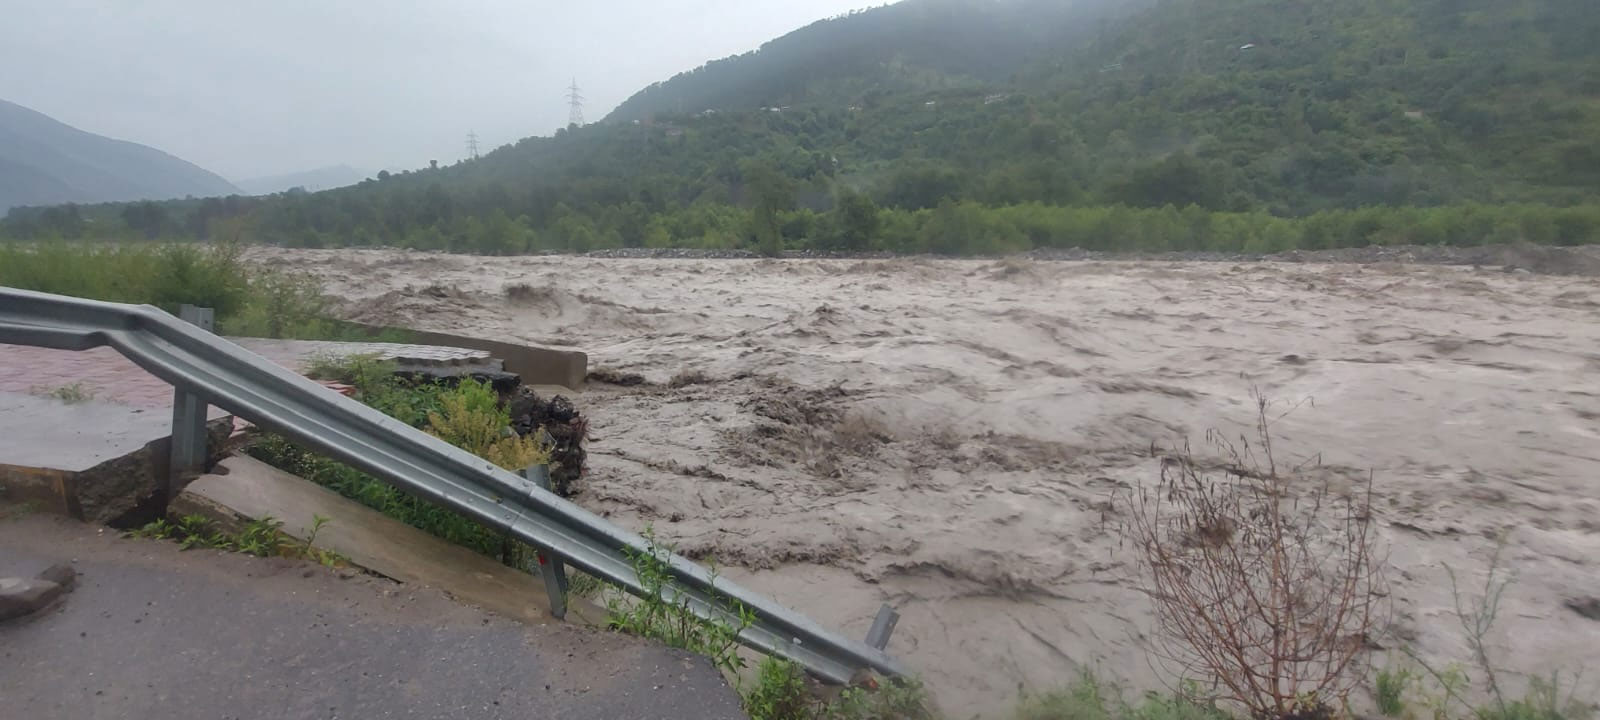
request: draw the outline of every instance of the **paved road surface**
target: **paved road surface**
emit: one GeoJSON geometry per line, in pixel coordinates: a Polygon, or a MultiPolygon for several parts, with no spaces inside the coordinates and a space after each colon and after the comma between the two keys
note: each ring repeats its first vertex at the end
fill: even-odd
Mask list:
{"type": "Polygon", "coordinates": [[[624,636],[559,624],[521,625],[451,601],[438,593],[298,562],[200,550],[181,552],[174,543],[120,539],[114,532],[38,514],[0,520],[0,576],[30,575],[56,562],[73,561],[80,574],[77,589],[56,606],[30,618],[0,624],[0,717],[39,720],[129,719],[468,718],[741,718],[737,697],[707,660],[624,636]]]}

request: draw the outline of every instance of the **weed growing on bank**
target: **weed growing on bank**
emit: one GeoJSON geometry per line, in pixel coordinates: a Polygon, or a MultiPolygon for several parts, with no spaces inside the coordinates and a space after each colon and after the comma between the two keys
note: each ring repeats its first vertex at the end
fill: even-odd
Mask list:
{"type": "Polygon", "coordinates": [[[1019,720],[1232,720],[1230,715],[1213,703],[1192,699],[1199,696],[1198,688],[1191,685],[1188,690],[1168,694],[1148,693],[1136,702],[1128,701],[1119,688],[1098,678],[1091,671],[1084,671],[1077,680],[1064,689],[1023,699],[1013,717],[1019,720]]]}
{"type": "Polygon", "coordinates": [[[1380,711],[1387,717],[1409,720],[1591,720],[1597,715],[1594,702],[1579,700],[1579,675],[1552,671],[1547,677],[1533,676],[1521,697],[1509,697],[1501,680],[1501,671],[1486,645],[1488,637],[1499,616],[1501,600],[1514,581],[1502,566],[1502,555],[1508,539],[1502,535],[1491,558],[1481,589],[1473,596],[1461,587],[1455,569],[1445,565],[1454,600],[1454,613],[1471,656],[1469,660],[1440,667],[1430,663],[1409,647],[1401,648],[1411,667],[1386,668],[1376,676],[1375,689],[1380,711]]]}
{"type": "Polygon", "coordinates": [[[81,382],[74,383],[54,388],[33,388],[31,394],[54,399],[69,405],[79,404],[89,402],[95,399],[98,393],[81,382]]]}
{"type": "Polygon", "coordinates": [[[754,614],[735,602],[737,616],[711,619],[700,617],[690,609],[688,597],[682,593],[673,576],[669,560],[674,550],[658,542],[651,527],[642,532],[647,543],[645,551],[626,551],[644,592],[640,597],[627,596],[618,591],[609,591],[606,601],[609,627],[615,630],[655,640],[666,645],[706,656],[718,667],[731,675],[745,667],[745,660],[738,655],[738,636],[754,623],[754,614]]]}
{"type": "MultiPolygon", "coordinates": [[[[637,598],[608,587],[605,593],[610,628],[709,657],[714,665],[737,680],[747,664],[739,652],[738,637],[754,623],[754,613],[734,602],[735,616],[707,619],[695,614],[673,580],[669,560],[674,548],[659,541],[650,527],[645,529],[646,551],[628,554],[645,593],[637,598]]],[[[849,687],[829,699],[809,680],[800,665],[772,656],[763,658],[748,688],[739,680],[744,711],[754,720],[922,720],[936,717],[922,685],[916,680],[888,680],[873,688],[849,687]]]]}
{"type": "Polygon", "coordinates": [[[190,515],[173,520],[159,519],[126,534],[132,537],[175,541],[185,550],[199,548],[238,552],[259,557],[284,557],[310,559],[326,567],[346,566],[349,562],[336,553],[314,547],[316,537],[329,521],[327,517],[315,516],[311,529],[303,541],[295,540],[282,532],[283,523],[269,516],[248,523],[235,535],[216,529],[210,519],[197,515],[190,515]]]}

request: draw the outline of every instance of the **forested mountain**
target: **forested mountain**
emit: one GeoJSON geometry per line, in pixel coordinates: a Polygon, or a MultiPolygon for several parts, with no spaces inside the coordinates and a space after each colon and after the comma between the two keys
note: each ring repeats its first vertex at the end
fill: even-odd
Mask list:
{"type": "Polygon", "coordinates": [[[1208,175],[1245,198],[1283,212],[1374,203],[1400,204],[1523,199],[1570,202],[1593,196],[1600,174],[1600,17],[1588,0],[1171,0],[1093,43],[1075,69],[1041,68],[1035,76],[1057,91],[1058,113],[1071,115],[1075,132],[1125,158],[1136,176],[1169,151],[1196,155],[1208,175]]]}
{"type": "Polygon", "coordinates": [[[766,43],[756,51],[716,61],[640,91],[616,109],[607,119],[614,121],[641,120],[657,114],[748,110],[804,104],[826,107],[861,105],[893,94],[1007,85],[1029,65],[1050,61],[1104,27],[1108,20],[1126,15],[1154,0],[905,0],[900,3],[821,21],[766,43]]]}
{"type": "MultiPolygon", "coordinates": [[[[231,234],[293,244],[390,244],[495,252],[647,245],[964,251],[1069,244],[1102,247],[1282,247],[1400,241],[1600,241],[1600,216],[1590,206],[1600,189],[1600,19],[1588,0],[1161,0],[1108,18],[1106,5],[1020,0],[910,0],[810,26],[747,56],[723,60],[640,93],[604,123],[525,140],[457,165],[395,174],[340,190],[144,207],[88,209],[150,236],[231,234]],[[1371,207],[1423,208],[1382,215],[1371,207]],[[1338,212],[1338,229],[1317,225],[1338,212]]],[[[68,235],[72,216],[13,212],[5,225],[13,236],[68,235]]]]}
{"type": "Polygon", "coordinates": [[[0,99],[0,211],[15,206],[179,198],[187,196],[213,196],[238,192],[226,180],[173,156],[139,144],[107,138],[78,130],[24,107],[0,99]]]}

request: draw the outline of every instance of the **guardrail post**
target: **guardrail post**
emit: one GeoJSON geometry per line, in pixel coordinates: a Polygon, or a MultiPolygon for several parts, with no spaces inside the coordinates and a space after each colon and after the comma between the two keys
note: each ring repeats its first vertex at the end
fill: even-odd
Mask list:
{"type": "Polygon", "coordinates": [[[885,603],[880,609],[866,637],[866,643],[879,650],[885,650],[899,619],[898,613],[885,603]]]}
{"type": "MultiPolygon", "coordinates": [[[[536,548],[536,558],[549,600],[551,615],[558,619],[564,618],[567,603],[568,581],[562,559],[545,548],[536,548]]],[[[548,465],[535,465],[526,469],[525,474],[528,480],[547,491],[552,488],[548,465]]]]}
{"type": "MultiPolygon", "coordinates": [[[[203,472],[207,454],[207,441],[206,418],[208,406],[200,396],[175,387],[174,394],[169,470],[163,498],[170,501],[178,492],[183,480],[203,472]]],[[[185,304],[180,306],[179,318],[209,332],[214,332],[214,311],[210,308],[203,308],[185,304]]]]}

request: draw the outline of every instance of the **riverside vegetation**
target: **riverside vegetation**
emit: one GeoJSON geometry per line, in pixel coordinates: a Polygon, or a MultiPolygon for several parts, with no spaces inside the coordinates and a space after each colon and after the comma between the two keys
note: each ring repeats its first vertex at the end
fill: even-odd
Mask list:
{"type": "Polygon", "coordinates": [[[332,318],[319,285],[311,279],[247,266],[240,258],[240,246],[224,243],[75,243],[0,244],[0,286],[115,302],[153,305],[175,314],[182,303],[215,309],[218,333],[237,336],[303,339],[404,341],[403,333],[387,332],[376,336],[332,318]]]}

